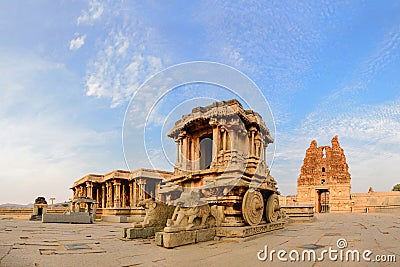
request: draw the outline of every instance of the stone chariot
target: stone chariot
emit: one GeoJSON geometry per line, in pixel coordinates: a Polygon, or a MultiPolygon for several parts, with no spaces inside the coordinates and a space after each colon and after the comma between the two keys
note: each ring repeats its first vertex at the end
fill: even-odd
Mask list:
{"type": "MultiPolygon", "coordinates": [[[[265,123],[257,112],[243,109],[242,105],[236,100],[216,102],[209,106],[194,108],[190,114],[182,116],[168,134],[176,143],[177,150],[174,174],[167,180],[160,190],[163,200],[169,204],[176,204],[182,197],[195,191],[197,194],[192,194],[196,200],[209,205],[210,215],[215,220],[213,225],[207,224],[202,220],[194,220],[190,222],[193,229],[206,228],[215,228],[215,236],[226,237],[244,237],[284,227],[286,221],[284,212],[280,208],[278,196],[279,192],[277,188],[275,179],[271,176],[266,161],[266,150],[268,145],[274,141],[265,123]]],[[[179,222],[169,220],[170,226],[175,226],[177,230],[179,222]]],[[[164,231],[169,233],[175,230],[167,226],[164,231]]],[[[182,216],[175,216],[181,220],[182,216]]],[[[205,218],[203,213],[200,218],[205,218]]]]}

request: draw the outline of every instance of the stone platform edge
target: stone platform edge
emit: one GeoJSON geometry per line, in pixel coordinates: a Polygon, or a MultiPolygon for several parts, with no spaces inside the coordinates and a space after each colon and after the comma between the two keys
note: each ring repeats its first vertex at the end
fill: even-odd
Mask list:
{"type": "Polygon", "coordinates": [[[216,227],[216,236],[220,237],[237,238],[243,238],[251,236],[268,232],[276,230],[285,228],[288,222],[286,220],[284,221],[278,222],[260,225],[253,226],[233,227],[216,227]]]}
{"type": "Polygon", "coordinates": [[[155,241],[157,245],[167,248],[172,248],[185,245],[214,240],[216,233],[216,228],[211,228],[207,229],[203,229],[187,231],[175,232],[157,232],[155,235],[155,241]]]}

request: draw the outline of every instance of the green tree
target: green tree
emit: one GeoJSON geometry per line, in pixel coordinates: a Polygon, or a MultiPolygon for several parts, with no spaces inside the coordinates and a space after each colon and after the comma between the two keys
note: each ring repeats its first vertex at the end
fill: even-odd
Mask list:
{"type": "Polygon", "coordinates": [[[400,184],[396,184],[395,186],[394,184],[392,191],[400,191],[400,184]]]}

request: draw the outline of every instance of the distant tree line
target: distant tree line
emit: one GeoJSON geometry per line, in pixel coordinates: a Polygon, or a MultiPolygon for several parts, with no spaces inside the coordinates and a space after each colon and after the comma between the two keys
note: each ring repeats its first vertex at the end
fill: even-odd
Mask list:
{"type": "Polygon", "coordinates": [[[394,184],[392,191],[400,191],[400,184],[396,184],[395,186],[394,184]]]}

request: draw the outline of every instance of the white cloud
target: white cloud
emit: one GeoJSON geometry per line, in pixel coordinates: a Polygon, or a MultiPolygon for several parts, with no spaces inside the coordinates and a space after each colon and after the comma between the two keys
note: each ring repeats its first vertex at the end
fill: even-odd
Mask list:
{"type": "Polygon", "coordinates": [[[239,67],[243,61],[244,59],[241,54],[237,49],[228,48],[224,48],[222,52],[224,57],[226,57],[234,66],[239,67]]]}
{"type": "Polygon", "coordinates": [[[104,8],[103,4],[96,0],[92,0],[89,4],[89,10],[85,10],[81,12],[83,13],[77,18],[77,23],[78,25],[84,23],[90,24],[99,19],[103,13],[104,12],[104,8]]]}
{"type": "Polygon", "coordinates": [[[86,36],[87,35],[81,35],[83,36],[79,36],[74,39],[71,40],[70,43],[69,49],[74,51],[77,50],[83,46],[85,42],[86,36]]]}
{"type": "Polygon", "coordinates": [[[162,58],[150,55],[144,53],[144,47],[130,47],[131,42],[127,35],[122,33],[122,31],[111,31],[108,37],[104,42],[103,47],[98,53],[95,59],[89,64],[86,85],[86,95],[101,98],[111,98],[111,107],[116,107],[128,101],[132,95],[147,78],[159,71],[163,68],[162,58]]]}

